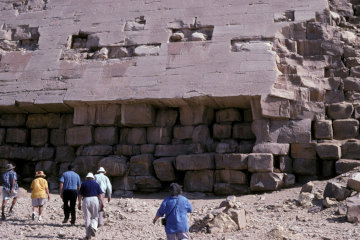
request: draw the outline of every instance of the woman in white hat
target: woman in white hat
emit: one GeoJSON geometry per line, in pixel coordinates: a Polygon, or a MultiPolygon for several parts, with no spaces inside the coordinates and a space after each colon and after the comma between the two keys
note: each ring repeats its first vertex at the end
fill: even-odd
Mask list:
{"type": "MultiPolygon", "coordinates": [[[[99,184],[103,194],[102,193],[103,198],[105,197],[105,193],[107,194],[108,202],[110,202],[111,198],[112,190],[112,186],[109,179],[105,174],[106,172],[104,168],[102,167],[100,167],[97,172],[98,174],[95,175],[95,181],[99,184]]],[[[100,209],[99,216],[99,228],[102,224],[103,226],[103,216],[104,212],[103,209],[100,209]]]]}
{"type": "Polygon", "coordinates": [[[46,176],[43,171],[37,171],[35,175],[35,179],[32,182],[31,187],[32,193],[31,191],[31,196],[33,209],[32,216],[32,220],[35,220],[35,215],[38,207],[39,211],[38,221],[42,221],[42,217],[41,215],[43,211],[43,207],[46,201],[46,197],[50,200],[49,190],[48,187],[48,183],[45,178],[46,176]]]}

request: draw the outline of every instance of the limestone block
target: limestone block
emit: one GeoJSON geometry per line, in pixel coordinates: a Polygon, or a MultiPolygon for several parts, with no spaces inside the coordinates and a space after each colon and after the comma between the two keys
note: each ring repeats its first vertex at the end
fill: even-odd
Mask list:
{"type": "MultiPolygon", "coordinates": [[[[119,143],[122,144],[128,144],[128,136],[131,130],[133,129],[137,129],[137,130],[133,130],[136,132],[132,133],[136,136],[132,136],[137,138],[138,137],[137,134],[138,134],[138,128],[120,128],[120,134],[119,143]]],[[[143,131],[142,129],[141,131],[143,131]]],[[[133,138],[132,140],[134,140],[133,138]]],[[[146,132],[146,129],[145,130],[146,132]]]]}
{"type": "Polygon", "coordinates": [[[203,170],[199,171],[186,171],[184,179],[184,191],[189,192],[211,192],[213,191],[214,183],[214,171],[210,170],[203,170]]]}
{"type": "Polygon", "coordinates": [[[316,159],[312,159],[296,158],[297,159],[293,159],[293,172],[300,175],[310,175],[310,176],[318,174],[317,173],[317,166],[316,159]]]}
{"type": "Polygon", "coordinates": [[[356,140],[350,140],[346,142],[341,146],[341,148],[342,158],[349,159],[356,159],[360,160],[360,141],[356,140]]]}
{"type": "Polygon", "coordinates": [[[239,109],[233,108],[230,108],[226,109],[220,110],[216,112],[216,122],[219,123],[228,123],[237,121],[240,122],[243,120],[242,118],[241,111],[240,113],[239,109]]]}
{"type": "Polygon", "coordinates": [[[215,154],[215,161],[216,169],[224,169],[239,170],[243,170],[247,169],[248,163],[248,154],[232,153],[230,154],[215,154]]]}
{"type": "Polygon", "coordinates": [[[320,120],[314,122],[314,137],[317,139],[331,139],[333,138],[333,134],[332,121],[330,120],[320,120]]]}
{"type": "Polygon", "coordinates": [[[324,198],[328,197],[330,198],[334,198],[338,201],[342,201],[344,200],[351,195],[351,191],[341,184],[336,182],[328,181],[325,188],[324,193],[324,198]]]}
{"type": "Polygon", "coordinates": [[[117,143],[118,136],[117,132],[118,133],[117,127],[96,127],[95,130],[94,137],[95,143],[100,144],[109,145],[113,145],[117,143]]]}
{"type": "Polygon", "coordinates": [[[327,160],[322,160],[321,163],[321,176],[324,177],[329,178],[335,176],[335,161],[327,160]]]}
{"type": "Polygon", "coordinates": [[[107,156],[109,157],[102,158],[98,164],[98,167],[102,167],[105,169],[107,177],[108,176],[124,176],[127,170],[127,158],[123,156],[107,156]]]}
{"type": "Polygon", "coordinates": [[[135,179],[135,183],[138,190],[142,192],[155,192],[160,190],[162,186],[160,181],[154,177],[152,176],[136,176],[135,179]]]}
{"type": "Polygon", "coordinates": [[[120,190],[133,191],[137,190],[135,183],[135,178],[137,178],[133,176],[129,176],[125,175],[126,176],[117,177],[113,177],[111,182],[114,190],[120,190]]]}
{"type": "Polygon", "coordinates": [[[47,160],[51,160],[54,158],[55,150],[54,148],[48,147],[42,147],[40,148],[35,148],[33,152],[34,152],[34,154],[32,158],[33,161],[47,160]]]}
{"type": "Polygon", "coordinates": [[[248,185],[239,184],[227,183],[215,183],[214,186],[214,193],[217,195],[226,196],[236,194],[234,195],[242,194],[246,194],[249,192],[249,188],[248,185]]]}
{"type": "Polygon", "coordinates": [[[332,119],[345,119],[350,118],[352,114],[354,109],[352,104],[351,103],[343,102],[341,103],[336,103],[330,104],[327,108],[327,115],[332,119]]]}
{"type": "Polygon", "coordinates": [[[140,146],[136,145],[132,145],[121,144],[117,145],[116,144],[115,150],[114,148],[115,154],[120,155],[130,156],[139,155],[141,153],[140,150],[140,146]]]}
{"type": "Polygon", "coordinates": [[[74,116],[73,114],[62,114],[60,118],[60,129],[66,129],[70,128],[74,126],[73,122],[74,116]]]}
{"type": "Polygon", "coordinates": [[[155,151],[155,145],[153,144],[143,144],[145,145],[141,145],[140,148],[141,154],[153,154],[155,151]]]}
{"type": "Polygon", "coordinates": [[[270,138],[271,142],[284,143],[307,143],[311,141],[311,119],[306,119],[302,120],[270,120],[270,138]]]}
{"type": "Polygon", "coordinates": [[[173,130],[173,134],[175,139],[185,140],[186,139],[191,139],[193,134],[194,126],[175,126],[173,130]]]}
{"type": "Polygon", "coordinates": [[[120,105],[116,104],[97,104],[96,107],[95,124],[102,126],[107,126],[116,125],[118,124],[120,119],[121,109],[120,105]]]}
{"type": "Polygon", "coordinates": [[[209,124],[213,121],[214,115],[214,110],[205,106],[201,105],[198,105],[194,106],[185,106],[180,108],[180,123],[185,126],[190,125],[209,124]]]}
{"type": "Polygon", "coordinates": [[[26,126],[29,128],[45,128],[47,127],[48,119],[48,114],[29,114],[26,122],[26,126]]]}
{"type": "Polygon", "coordinates": [[[48,141],[48,129],[44,128],[46,129],[31,129],[31,145],[34,146],[41,147],[39,146],[44,146],[48,141]]]}
{"type": "Polygon", "coordinates": [[[210,136],[210,132],[209,128],[205,125],[200,125],[196,127],[195,126],[192,137],[192,141],[195,143],[207,144],[211,139],[210,136]]]}
{"type": "Polygon", "coordinates": [[[174,109],[161,109],[157,111],[155,125],[157,127],[173,127],[175,124],[177,120],[178,116],[178,111],[174,109]]]}
{"type": "Polygon", "coordinates": [[[74,163],[74,171],[78,173],[79,175],[84,176],[89,172],[95,173],[97,170],[99,161],[103,158],[100,156],[78,156],[80,157],[76,157],[74,163]]]}
{"type": "Polygon", "coordinates": [[[94,145],[90,146],[87,146],[82,149],[81,154],[81,155],[86,156],[104,156],[111,155],[113,151],[113,150],[112,146],[106,145],[94,145]]]}
{"type": "Polygon", "coordinates": [[[258,153],[253,153],[248,155],[248,171],[251,172],[272,172],[273,170],[273,156],[272,154],[258,153]]]}
{"type": "Polygon", "coordinates": [[[233,170],[216,170],[215,173],[216,182],[219,183],[227,183],[244,184],[244,185],[248,183],[247,177],[245,173],[241,171],[233,170]]]}
{"type": "Polygon", "coordinates": [[[316,144],[314,143],[293,143],[295,144],[291,144],[291,157],[294,158],[299,158],[312,159],[316,159],[316,144]]]}
{"type": "Polygon", "coordinates": [[[232,126],[228,124],[214,124],[213,127],[213,138],[218,139],[224,139],[231,138],[231,134],[232,126]]]}
{"type": "Polygon", "coordinates": [[[0,145],[2,145],[5,141],[5,137],[6,129],[4,128],[0,128],[0,145]]]}
{"type": "Polygon", "coordinates": [[[175,167],[176,169],[181,171],[188,170],[198,170],[213,169],[215,168],[214,155],[212,154],[193,154],[191,155],[181,155],[176,157],[176,162],[175,167]]]}
{"type": "Polygon", "coordinates": [[[177,144],[175,145],[156,145],[155,150],[155,156],[157,157],[176,156],[186,154],[200,153],[204,150],[200,148],[199,144],[177,144]]]}
{"type": "Polygon", "coordinates": [[[0,127],[21,127],[25,125],[26,121],[26,115],[24,114],[1,114],[0,117],[0,127]]]}
{"type": "Polygon", "coordinates": [[[346,201],[347,210],[346,215],[347,221],[353,223],[359,223],[360,221],[360,196],[358,193],[357,195],[347,198],[346,201]]]}
{"type": "Polygon", "coordinates": [[[268,96],[266,97],[261,99],[261,102],[262,114],[264,117],[273,118],[290,118],[290,104],[289,100],[284,99],[276,97],[272,97],[268,96]]]}
{"type": "Polygon", "coordinates": [[[279,156],[279,168],[281,172],[286,173],[292,173],[293,169],[293,162],[292,158],[291,158],[288,156],[279,156]]]}
{"type": "Polygon", "coordinates": [[[250,123],[241,123],[239,124],[234,124],[233,129],[233,138],[238,139],[243,139],[247,140],[256,139],[256,137],[253,132],[252,129],[252,127],[250,123]]]}
{"type": "Polygon", "coordinates": [[[269,142],[270,140],[270,127],[269,120],[261,119],[263,120],[254,120],[252,123],[251,127],[252,131],[256,137],[256,142],[258,143],[269,142]]]}
{"type": "Polygon", "coordinates": [[[121,124],[125,126],[140,127],[154,126],[155,117],[155,113],[154,109],[151,105],[143,103],[141,104],[123,104],[121,107],[121,124]]]}
{"type": "Polygon", "coordinates": [[[221,142],[216,144],[216,153],[230,153],[237,152],[238,150],[238,144],[235,140],[231,139],[226,139],[228,140],[224,140],[221,142]]]}
{"type": "Polygon", "coordinates": [[[341,159],[337,161],[336,160],[335,166],[335,170],[337,175],[339,175],[350,171],[354,169],[355,168],[360,166],[360,162],[359,160],[345,159],[341,159]]]}
{"type": "Polygon", "coordinates": [[[339,145],[334,143],[321,143],[316,145],[316,152],[319,157],[323,160],[336,160],[340,159],[341,155],[341,149],[339,145]]]}
{"type": "Polygon", "coordinates": [[[194,32],[193,34],[192,32],[191,39],[193,41],[206,41],[207,39],[207,38],[206,34],[199,32],[194,32]]]}
{"type": "Polygon", "coordinates": [[[95,124],[96,112],[96,105],[91,105],[91,106],[84,104],[80,105],[75,105],[74,108],[73,124],[78,125],[93,125],[95,124]]]}
{"type": "Polygon", "coordinates": [[[154,159],[153,155],[149,154],[144,154],[140,155],[134,156],[130,158],[129,167],[129,175],[132,176],[149,176],[153,175],[154,171],[153,166],[152,164],[154,159]]]}
{"type": "Polygon", "coordinates": [[[358,78],[350,77],[348,77],[343,80],[344,84],[344,90],[347,91],[360,91],[360,82],[358,78]]]}
{"type": "Polygon", "coordinates": [[[77,127],[73,127],[66,130],[66,141],[68,145],[72,146],[87,145],[92,144],[93,140],[93,136],[92,134],[93,132],[93,128],[89,126],[81,126],[77,127]]]}
{"type": "Polygon", "coordinates": [[[355,66],[357,67],[352,67],[350,70],[350,76],[353,77],[360,77],[360,66],[355,66]]]}
{"type": "Polygon", "coordinates": [[[238,147],[238,152],[241,153],[245,154],[246,153],[251,153],[254,147],[255,143],[256,142],[250,141],[240,141],[238,147]]]}
{"type": "Polygon", "coordinates": [[[50,143],[55,146],[60,146],[65,145],[65,130],[59,129],[51,129],[50,132],[50,143]]]}
{"type": "Polygon", "coordinates": [[[290,144],[280,143],[262,143],[260,144],[256,144],[253,149],[253,152],[256,153],[270,153],[274,155],[288,155],[290,146],[290,144]]]}
{"type": "Polygon", "coordinates": [[[277,173],[255,173],[251,175],[250,188],[251,191],[271,191],[278,190],[283,184],[283,174],[277,173]]]}
{"type": "Polygon", "coordinates": [[[171,182],[176,180],[176,175],[174,167],[175,163],[175,157],[170,157],[166,158],[161,158],[154,160],[153,164],[155,172],[157,177],[160,181],[164,181],[171,182]]]}
{"type": "Polygon", "coordinates": [[[359,135],[359,121],[355,119],[338,119],[340,120],[335,120],[333,121],[334,137],[336,139],[340,139],[340,140],[344,139],[355,138],[359,135]]]}
{"type": "Polygon", "coordinates": [[[291,114],[291,119],[310,119],[315,120],[324,119],[325,117],[325,107],[324,102],[308,101],[305,102],[301,101],[294,101],[292,102],[291,103],[291,110],[290,108],[291,114]]]}
{"type": "Polygon", "coordinates": [[[160,47],[159,46],[147,45],[140,45],[134,49],[134,55],[137,56],[143,56],[154,55],[158,55],[160,51],[160,47]]]}
{"type": "Polygon", "coordinates": [[[27,142],[28,135],[28,131],[27,129],[13,128],[8,128],[6,132],[6,143],[22,144],[26,144],[27,142]]]}
{"type": "Polygon", "coordinates": [[[353,174],[352,174],[348,180],[347,185],[347,187],[354,190],[358,192],[360,192],[360,173],[355,173],[353,174]]]}
{"type": "MultiPolygon", "coordinates": [[[[8,157],[6,157],[4,158],[13,159],[32,160],[35,158],[37,153],[34,148],[30,147],[10,147],[10,149],[7,149],[8,153],[8,157]]],[[[1,149],[0,151],[1,152],[1,149]]]]}
{"type": "Polygon", "coordinates": [[[172,136],[172,128],[170,127],[149,127],[151,128],[147,128],[147,132],[146,137],[147,135],[147,142],[151,144],[167,144],[171,142],[172,136]]]}
{"type": "Polygon", "coordinates": [[[295,185],[296,181],[295,182],[296,178],[294,174],[286,173],[285,173],[283,178],[284,186],[285,187],[290,187],[294,185],[295,185]]]}
{"type": "Polygon", "coordinates": [[[56,151],[55,160],[57,162],[72,162],[75,158],[75,151],[73,147],[67,146],[58,146],[60,147],[56,147],[56,151]]]}

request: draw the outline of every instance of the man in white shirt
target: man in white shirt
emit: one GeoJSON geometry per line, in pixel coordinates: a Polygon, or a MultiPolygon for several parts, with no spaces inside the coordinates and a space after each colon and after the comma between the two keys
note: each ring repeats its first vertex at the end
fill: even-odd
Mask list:
{"type": "MultiPolygon", "coordinates": [[[[101,189],[103,193],[103,198],[105,198],[105,194],[107,195],[108,201],[109,203],[111,199],[112,190],[112,186],[109,179],[105,174],[106,172],[104,168],[102,167],[100,167],[95,176],[95,181],[99,184],[101,189]]],[[[104,225],[103,224],[103,216],[104,212],[103,209],[100,209],[98,224],[98,226],[104,225]]]]}

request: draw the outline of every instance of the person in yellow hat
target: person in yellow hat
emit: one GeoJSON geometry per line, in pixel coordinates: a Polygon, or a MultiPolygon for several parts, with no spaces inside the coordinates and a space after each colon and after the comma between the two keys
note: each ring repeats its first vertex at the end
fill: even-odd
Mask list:
{"type": "Polygon", "coordinates": [[[46,197],[50,200],[49,190],[48,187],[48,183],[45,178],[46,176],[43,171],[37,171],[35,175],[35,179],[32,182],[31,187],[32,193],[31,191],[31,196],[33,209],[32,216],[32,220],[35,220],[35,215],[38,207],[39,213],[38,219],[39,221],[43,220],[41,215],[43,211],[43,207],[46,201],[46,197]]]}

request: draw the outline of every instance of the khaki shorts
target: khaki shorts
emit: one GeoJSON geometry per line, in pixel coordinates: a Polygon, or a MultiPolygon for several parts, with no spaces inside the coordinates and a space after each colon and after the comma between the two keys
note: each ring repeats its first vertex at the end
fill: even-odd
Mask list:
{"type": "Polygon", "coordinates": [[[184,232],[182,233],[166,234],[167,238],[167,240],[175,240],[190,239],[189,232],[184,232]]]}
{"type": "Polygon", "coordinates": [[[35,207],[42,206],[46,203],[46,199],[44,198],[36,198],[32,199],[32,206],[35,207]]]}
{"type": "Polygon", "coordinates": [[[3,200],[8,200],[12,198],[16,198],[17,196],[17,192],[15,189],[11,194],[10,191],[5,191],[7,190],[3,189],[2,194],[3,200]]]}

